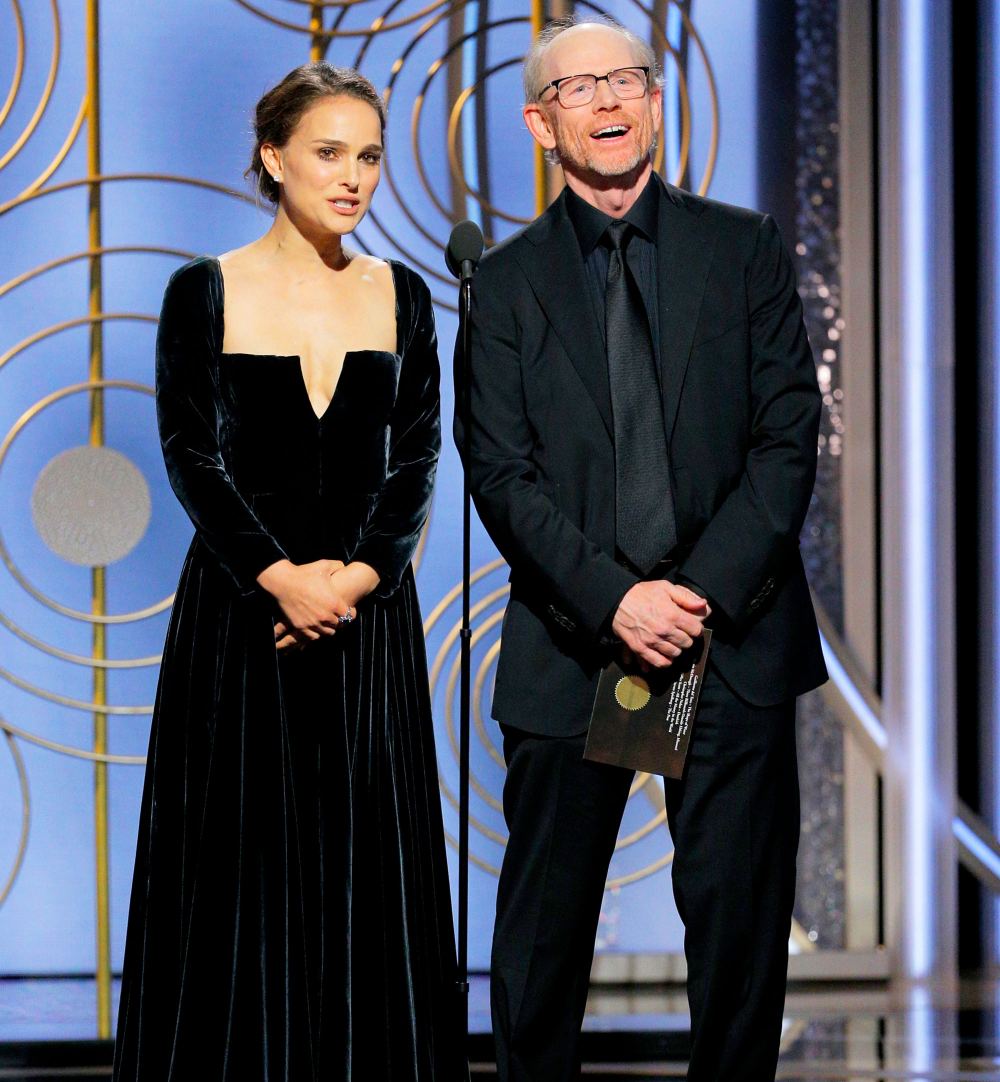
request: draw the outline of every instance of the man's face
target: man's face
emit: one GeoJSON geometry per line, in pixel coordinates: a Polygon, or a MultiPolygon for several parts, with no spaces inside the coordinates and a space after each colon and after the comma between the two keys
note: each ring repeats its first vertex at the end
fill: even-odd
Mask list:
{"type": "MultiPolygon", "coordinates": [[[[544,148],[556,151],[565,170],[585,178],[589,175],[611,178],[624,176],[636,170],[649,156],[661,119],[661,95],[659,89],[650,90],[641,98],[620,100],[605,80],[597,84],[594,99],[582,107],[567,108],[560,103],[553,90],[546,91],[543,102],[526,105],[525,119],[534,137],[544,148]]],[[[579,74],[605,75],[610,70],[638,65],[629,40],[611,27],[583,24],[566,30],[556,38],[546,52],[541,85],[559,78],[579,74]]]]}

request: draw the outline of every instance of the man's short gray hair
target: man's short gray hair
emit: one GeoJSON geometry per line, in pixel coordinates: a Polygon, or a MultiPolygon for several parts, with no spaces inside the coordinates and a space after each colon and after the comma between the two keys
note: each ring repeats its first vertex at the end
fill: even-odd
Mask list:
{"type": "Polygon", "coordinates": [[[572,15],[553,20],[544,27],[532,44],[523,64],[523,83],[526,104],[536,102],[543,85],[541,75],[545,53],[553,41],[566,30],[579,25],[594,25],[607,27],[621,34],[631,45],[637,65],[649,68],[649,84],[652,89],[662,84],[656,53],[652,46],[630,30],[609,17],[594,14],[583,16],[572,15]]]}

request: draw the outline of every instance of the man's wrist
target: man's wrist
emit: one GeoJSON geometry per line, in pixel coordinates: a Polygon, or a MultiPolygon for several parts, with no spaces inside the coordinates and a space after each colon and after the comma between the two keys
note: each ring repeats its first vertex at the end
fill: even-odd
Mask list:
{"type": "Polygon", "coordinates": [[[711,600],[707,592],[696,582],[683,575],[679,575],[677,581],[678,584],[690,590],[707,601],[711,604],[711,600]]]}
{"type": "Polygon", "coordinates": [[[678,574],[676,583],[696,594],[707,602],[711,612],[710,616],[706,622],[706,626],[715,627],[718,621],[725,619],[723,611],[705,589],[698,583],[682,574],[678,574]]]}
{"type": "Polygon", "coordinates": [[[624,589],[612,608],[600,625],[598,637],[602,645],[608,645],[620,641],[614,631],[613,625],[624,598],[640,580],[637,578],[624,589]]]}

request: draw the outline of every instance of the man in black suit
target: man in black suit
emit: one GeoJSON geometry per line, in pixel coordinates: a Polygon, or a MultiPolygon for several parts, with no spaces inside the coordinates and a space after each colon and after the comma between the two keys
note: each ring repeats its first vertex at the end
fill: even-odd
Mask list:
{"type": "Polygon", "coordinates": [[[542,32],[525,64],[525,120],[534,139],[561,162],[568,187],[538,220],[485,255],[473,284],[469,478],[480,517],[512,571],[493,705],[508,768],[503,801],[509,836],[498,891],[491,992],[500,1079],[557,1082],[578,1076],[578,1045],[604,883],[633,774],[582,758],[600,668],[617,649],[657,669],[668,665],[710,624],[713,641],[685,779],[664,784],[674,844],[673,889],[684,926],[693,1040],[688,1078],[694,1082],[763,1082],[774,1077],[784,997],[799,821],[793,700],[827,676],[797,542],[814,481],[820,398],[790,263],[770,217],[704,200],[665,184],[652,171],[650,154],[660,122],[661,98],[652,51],[643,41],[611,23],[556,23],[542,32]]]}

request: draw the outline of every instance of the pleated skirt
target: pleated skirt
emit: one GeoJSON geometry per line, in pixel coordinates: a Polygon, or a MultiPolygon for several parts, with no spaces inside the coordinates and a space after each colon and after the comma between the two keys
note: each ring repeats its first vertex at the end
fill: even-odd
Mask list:
{"type": "Polygon", "coordinates": [[[299,653],[275,654],[271,613],[261,600],[236,599],[196,540],[185,566],[171,620],[152,727],[130,909],[114,1069],[116,1082],[332,1082],[336,1080],[450,1082],[468,1077],[458,1046],[455,950],[423,637],[412,571],[389,599],[366,598],[353,625],[299,653]]]}

